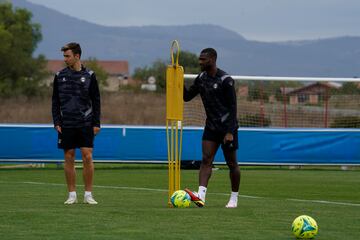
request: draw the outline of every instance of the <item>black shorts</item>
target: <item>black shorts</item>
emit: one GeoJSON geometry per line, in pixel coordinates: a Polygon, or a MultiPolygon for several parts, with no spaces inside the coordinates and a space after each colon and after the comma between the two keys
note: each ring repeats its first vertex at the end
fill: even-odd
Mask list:
{"type": "Polygon", "coordinates": [[[63,149],[72,149],[84,147],[91,148],[93,148],[94,136],[94,132],[93,127],[83,127],[81,128],[62,128],[62,133],[58,133],[58,148],[63,149]]]}
{"type": "Polygon", "coordinates": [[[234,150],[238,149],[238,134],[237,130],[233,132],[233,141],[225,144],[224,141],[225,133],[212,130],[210,128],[206,127],[205,127],[202,138],[202,140],[206,140],[215,142],[221,145],[222,149],[225,150],[234,150]]]}

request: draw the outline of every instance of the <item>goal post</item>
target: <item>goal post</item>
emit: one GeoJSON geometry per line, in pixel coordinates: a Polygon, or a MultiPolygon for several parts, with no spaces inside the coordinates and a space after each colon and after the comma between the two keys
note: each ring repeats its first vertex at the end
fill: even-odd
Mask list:
{"type": "MultiPolygon", "coordinates": [[[[360,78],[354,78],[303,77],[249,76],[232,76],[236,83],[235,85],[237,94],[237,115],[240,127],[294,128],[360,128],[360,78]]],[[[192,101],[184,104],[184,126],[204,126],[205,120],[205,112],[199,97],[192,101]]],[[[185,84],[191,84],[197,75],[193,74],[184,74],[185,84]]]]}

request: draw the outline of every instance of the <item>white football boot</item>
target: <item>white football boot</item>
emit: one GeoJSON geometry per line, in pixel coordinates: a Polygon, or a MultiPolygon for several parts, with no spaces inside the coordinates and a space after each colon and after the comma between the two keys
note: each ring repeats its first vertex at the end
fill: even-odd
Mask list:
{"type": "Polygon", "coordinates": [[[77,203],[77,197],[76,196],[74,197],[69,197],[64,203],[65,205],[69,205],[77,203]]]}
{"type": "Polygon", "coordinates": [[[94,205],[98,204],[98,202],[94,200],[93,196],[91,195],[87,195],[89,196],[84,196],[84,201],[83,201],[85,204],[89,204],[94,205]]]}
{"type": "Polygon", "coordinates": [[[236,200],[230,199],[226,206],[224,207],[229,208],[237,208],[237,198],[236,200]]]}

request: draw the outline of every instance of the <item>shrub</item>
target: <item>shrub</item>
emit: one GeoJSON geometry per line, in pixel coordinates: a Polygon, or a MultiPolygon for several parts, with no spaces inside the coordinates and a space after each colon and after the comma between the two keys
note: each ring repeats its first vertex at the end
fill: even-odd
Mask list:
{"type": "Polygon", "coordinates": [[[331,122],[330,128],[360,128],[360,117],[354,116],[339,116],[341,117],[336,117],[332,123],[331,122]]]}

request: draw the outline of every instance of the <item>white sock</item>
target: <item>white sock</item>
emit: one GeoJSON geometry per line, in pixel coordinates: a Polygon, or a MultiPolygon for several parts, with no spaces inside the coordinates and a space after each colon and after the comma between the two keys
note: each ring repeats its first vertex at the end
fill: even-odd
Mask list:
{"type": "Polygon", "coordinates": [[[203,186],[199,186],[198,191],[199,196],[204,202],[205,200],[207,188],[203,186]]]}
{"type": "Polygon", "coordinates": [[[237,202],[238,198],[238,192],[231,192],[230,201],[232,201],[237,202]]]}
{"type": "Polygon", "coordinates": [[[92,196],[92,192],[88,191],[85,191],[84,197],[88,197],[92,196]]]}
{"type": "Polygon", "coordinates": [[[71,191],[73,192],[69,192],[69,198],[76,198],[77,196],[76,191],[71,191]]]}

